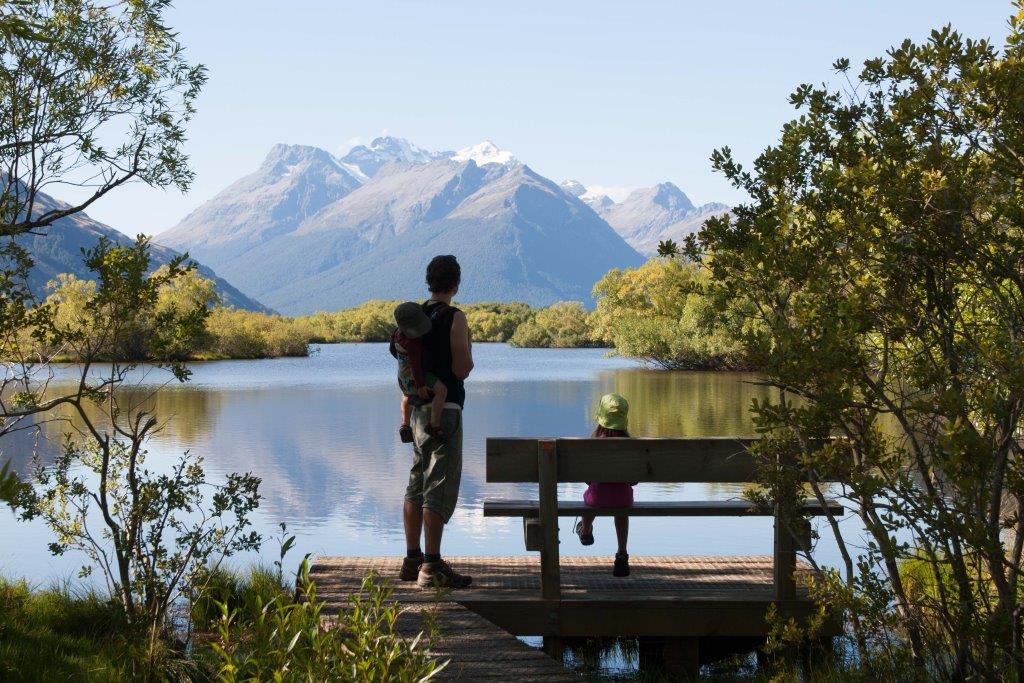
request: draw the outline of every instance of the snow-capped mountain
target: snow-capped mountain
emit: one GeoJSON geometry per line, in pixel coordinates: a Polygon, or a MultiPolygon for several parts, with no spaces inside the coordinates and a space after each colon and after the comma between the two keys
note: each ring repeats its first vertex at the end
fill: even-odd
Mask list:
{"type": "Polygon", "coordinates": [[[560,186],[564,192],[578,198],[600,214],[615,202],[605,194],[596,193],[586,188],[583,184],[578,181],[569,179],[562,182],[560,186]]]}
{"type": "Polygon", "coordinates": [[[375,139],[367,146],[361,145],[354,147],[338,161],[345,168],[361,174],[364,181],[375,176],[380,169],[390,163],[409,164],[417,164],[428,163],[437,159],[451,157],[453,152],[434,152],[423,149],[402,138],[383,136],[375,139]]]}
{"type": "Polygon", "coordinates": [[[464,148],[456,152],[452,157],[453,160],[459,162],[473,160],[477,165],[482,166],[490,164],[499,164],[503,165],[512,163],[517,161],[510,151],[499,149],[494,143],[489,140],[485,140],[479,144],[464,148]]]}
{"type": "Polygon", "coordinates": [[[380,138],[368,147],[357,148],[338,161],[322,150],[295,152],[308,163],[284,163],[286,176],[268,171],[290,147],[276,146],[259,170],[232,185],[158,238],[164,244],[187,249],[243,288],[284,313],[303,313],[355,305],[372,298],[415,298],[423,295],[422,271],[432,255],[454,252],[464,267],[460,301],[517,300],[544,305],[560,300],[590,301],[592,285],[611,268],[636,266],[644,259],[588,206],[488,141],[453,154],[427,152],[397,138],[380,138]],[[347,171],[345,164],[356,165],[366,181],[347,171]]]}
{"type": "Polygon", "coordinates": [[[597,212],[632,246],[645,256],[657,253],[658,243],[669,238],[679,243],[688,235],[697,231],[708,218],[728,211],[730,207],[719,203],[710,203],[696,207],[682,190],[669,181],[652,187],[635,190],[623,202],[615,203],[604,195],[580,195],[581,199],[597,212]]]}
{"type": "Polygon", "coordinates": [[[587,193],[587,188],[581,183],[575,180],[564,180],[559,184],[560,188],[566,193],[578,198],[587,193]]]}
{"type": "Polygon", "coordinates": [[[309,146],[278,144],[273,147],[257,170],[234,183],[184,218],[177,226],[159,235],[160,243],[178,249],[194,249],[196,253],[219,263],[227,263],[242,256],[250,249],[294,228],[297,223],[361,186],[359,178],[344,168],[327,151],[309,146]]]}

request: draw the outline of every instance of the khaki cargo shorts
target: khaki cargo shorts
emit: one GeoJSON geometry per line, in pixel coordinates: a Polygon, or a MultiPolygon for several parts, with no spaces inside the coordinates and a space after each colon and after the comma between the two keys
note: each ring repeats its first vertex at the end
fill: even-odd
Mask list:
{"type": "Polygon", "coordinates": [[[462,463],[462,410],[456,404],[446,404],[442,414],[441,425],[448,437],[443,444],[427,434],[426,429],[430,420],[430,405],[420,406],[413,410],[411,421],[414,437],[414,457],[406,493],[404,500],[415,503],[440,515],[445,523],[449,521],[456,507],[461,479],[462,463]]]}

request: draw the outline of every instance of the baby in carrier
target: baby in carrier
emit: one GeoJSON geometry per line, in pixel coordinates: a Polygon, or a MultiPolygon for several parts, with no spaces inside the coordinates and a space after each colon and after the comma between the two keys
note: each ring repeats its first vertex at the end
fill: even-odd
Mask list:
{"type": "Polygon", "coordinates": [[[410,420],[413,407],[431,404],[430,424],[426,430],[429,435],[442,441],[447,438],[441,425],[441,417],[447,394],[447,387],[434,374],[425,371],[423,353],[423,338],[431,329],[432,323],[422,306],[414,302],[405,302],[396,307],[394,315],[397,326],[391,337],[389,350],[398,362],[398,383],[402,392],[401,407],[402,419],[399,430],[402,443],[410,443],[414,441],[410,420]]]}

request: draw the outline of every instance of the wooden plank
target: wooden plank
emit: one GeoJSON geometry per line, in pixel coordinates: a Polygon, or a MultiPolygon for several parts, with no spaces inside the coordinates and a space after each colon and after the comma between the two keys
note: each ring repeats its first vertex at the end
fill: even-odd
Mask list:
{"type": "MultiPolygon", "coordinates": [[[[559,501],[557,515],[565,517],[587,514],[601,516],[661,517],[666,516],[771,516],[775,512],[763,510],[744,500],[707,500],[703,501],[664,501],[636,502],[633,506],[624,508],[593,508],[580,501],[559,501]]],[[[496,500],[483,502],[483,513],[485,517],[537,517],[539,513],[539,501],[525,500],[496,500]]],[[[844,513],[843,505],[834,500],[826,500],[826,507],[822,507],[816,499],[808,498],[801,509],[802,514],[811,516],[828,514],[839,515],[844,513]]]]}
{"type": "Polygon", "coordinates": [[[541,558],[541,596],[546,599],[558,599],[560,595],[557,482],[556,478],[558,454],[556,440],[539,440],[537,444],[536,456],[538,465],[539,515],[542,539],[541,558]]]}
{"type": "MultiPolygon", "coordinates": [[[[557,477],[559,482],[704,482],[739,483],[752,481],[754,477],[753,461],[746,449],[757,437],[701,437],[697,438],[661,438],[585,439],[557,438],[559,454],[557,477]]],[[[487,482],[537,482],[539,475],[536,466],[536,458],[527,455],[528,451],[536,452],[537,439],[503,438],[487,438],[487,482]]]]}

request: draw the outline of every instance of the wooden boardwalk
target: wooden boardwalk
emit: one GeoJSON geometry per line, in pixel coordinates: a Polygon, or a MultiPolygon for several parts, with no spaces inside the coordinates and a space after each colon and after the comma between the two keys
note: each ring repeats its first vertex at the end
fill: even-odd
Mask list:
{"type": "MultiPolygon", "coordinates": [[[[667,636],[694,638],[717,636],[756,637],[765,635],[764,612],[774,601],[783,614],[805,615],[813,608],[802,589],[795,600],[778,602],[774,600],[772,556],[715,557],[630,557],[632,576],[618,579],[611,576],[611,558],[565,557],[561,559],[562,596],[557,601],[540,598],[540,563],[536,556],[448,558],[454,567],[473,576],[473,588],[451,592],[438,600],[435,592],[418,589],[414,583],[394,582],[395,598],[410,609],[399,625],[403,632],[413,634],[422,629],[423,612],[435,608],[441,635],[432,648],[439,656],[453,660],[445,674],[468,680],[499,678],[514,680],[574,680],[573,675],[541,651],[527,646],[512,635],[593,636],[667,636]]],[[[393,557],[320,557],[310,571],[320,595],[333,610],[342,607],[370,571],[394,580],[402,559],[393,557]]]]}
{"type": "MultiPolygon", "coordinates": [[[[406,610],[399,618],[396,629],[409,639],[425,629],[425,619],[432,619],[440,635],[430,644],[430,650],[441,660],[451,660],[438,678],[470,681],[487,680],[538,681],[575,681],[582,680],[539,649],[531,648],[514,636],[452,599],[455,595],[441,596],[435,591],[419,589],[414,582],[407,583],[396,580],[402,558],[354,558],[325,557],[317,559],[309,574],[316,584],[318,597],[326,601],[330,612],[336,611],[348,604],[349,596],[359,590],[362,579],[371,572],[393,580],[396,598],[406,610]]],[[[458,559],[453,559],[462,570],[465,565],[458,559]]]]}

